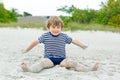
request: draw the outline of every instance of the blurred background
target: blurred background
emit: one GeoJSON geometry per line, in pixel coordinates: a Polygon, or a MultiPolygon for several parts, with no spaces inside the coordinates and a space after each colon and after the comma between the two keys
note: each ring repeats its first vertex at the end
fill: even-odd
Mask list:
{"type": "Polygon", "coordinates": [[[64,23],[64,30],[97,30],[108,31],[119,32],[120,30],[120,0],[82,0],[49,0],[36,0],[32,1],[24,0],[16,0],[18,1],[10,0],[0,0],[0,27],[17,27],[26,28],[24,27],[33,28],[39,28],[46,29],[45,24],[47,18],[49,18],[49,16],[59,16],[63,19],[64,23]]]}

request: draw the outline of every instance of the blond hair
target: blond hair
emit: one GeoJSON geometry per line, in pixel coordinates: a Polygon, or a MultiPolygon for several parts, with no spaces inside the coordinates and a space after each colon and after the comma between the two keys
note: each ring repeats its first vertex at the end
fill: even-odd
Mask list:
{"type": "Polygon", "coordinates": [[[47,21],[47,28],[48,28],[52,25],[54,25],[59,26],[57,25],[61,26],[62,29],[64,25],[64,24],[60,17],[56,16],[51,16],[47,21]]]}

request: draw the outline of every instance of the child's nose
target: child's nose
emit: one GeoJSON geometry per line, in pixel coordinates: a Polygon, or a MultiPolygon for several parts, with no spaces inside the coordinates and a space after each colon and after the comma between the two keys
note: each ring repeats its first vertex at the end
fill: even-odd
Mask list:
{"type": "Polygon", "coordinates": [[[58,29],[56,25],[55,29],[58,29]]]}

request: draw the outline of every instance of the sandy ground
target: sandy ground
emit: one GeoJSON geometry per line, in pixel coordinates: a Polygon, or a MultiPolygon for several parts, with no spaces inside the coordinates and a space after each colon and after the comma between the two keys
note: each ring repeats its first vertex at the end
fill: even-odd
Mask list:
{"type": "Polygon", "coordinates": [[[120,33],[107,32],[97,31],[78,31],[72,32],[68,31],[64,33],[66,33],[70,36],[77,39],[82,41],[88,44],[89,46],[88,48],[84,50],[72,44],[66,46],[67,56],[68,58],[76,61],[89,67],[94,65],[98,60],[100,63],[99,69],[97,71],[83,72],[77,72],[73,70],[69,70],[59,66],[59,65],[56,66],[52,68],[43,70],[39,73],[35,73],[23,72],[22,71],[20,67],[21,62],[25,61],[30,65],[31,65],[37,61],[39,61],[43,55],[43,45],[39,45],[34,48],[29,52],[25,54],[23,54],[21,53],[21,49],[24,49],[29,43],[40,35],[45,32],[45,31],[37,29],[29,29],[11,28],[0,28],[0,80],[120,80],[120,33]]]}

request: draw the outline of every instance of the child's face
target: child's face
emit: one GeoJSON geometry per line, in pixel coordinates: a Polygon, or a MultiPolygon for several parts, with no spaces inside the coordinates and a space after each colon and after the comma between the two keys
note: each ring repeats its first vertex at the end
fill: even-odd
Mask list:
{"type": "Polygon", "coordinates": [[[62,29],[60,25],[52,25],[48,28],[49,30],[52,34],[53,35],[58,35],[61,31],[62,29]]]}

